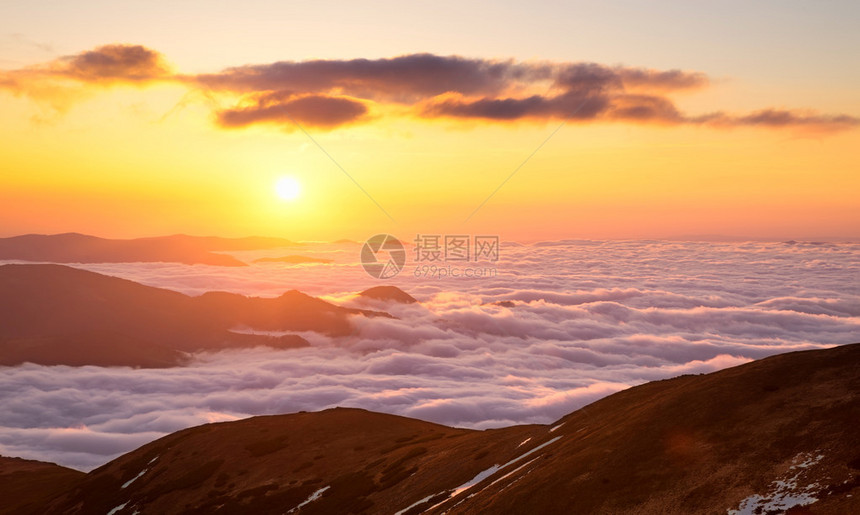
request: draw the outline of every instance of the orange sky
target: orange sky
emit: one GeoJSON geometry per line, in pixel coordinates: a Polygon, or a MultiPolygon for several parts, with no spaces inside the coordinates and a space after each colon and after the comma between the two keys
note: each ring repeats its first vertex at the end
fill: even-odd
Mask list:
{"type": "MultiPolygon", "coordinates": [[[[303,16],[328,29],[326,37],[306,34],[278,36],[266,13],[214,12],[183,41],[178,27],[149,25],[130,11],[106,13],[127,30],[124,37],[88,20],[94,31],[64,29],[62,5],[47,24],[21,6],[0,7],[0,16],[15,21],[18,32],[0,37],[0,164],[0,232],[5,235],[75,231],[117,238],[173,233],[278,236],[307,240],[359,238],[386,231],[408,239],[416,233],[498,234],[509,240],[568,238],[666,238],[709,235],[782,239],[843,239],[860,237],[860,180],[858,76],[840,68],[839,56],[857,55],[858,41],[847,25],[815,17],[802,26],[803,13],[790,6],[770,26],[773,38],[788,37],[795,23],[808,29],[791,35],[808,46],[787,45],[756,70],[747,54],[774,50],[771,39],[752,35],[753,25],[725,23],[674,34],[641,34],[659,54],[649,55],[608,38],[540,42],[547,32],[564,34],[548,14],[521,18],[523,47],[513,48],[493,27],[477,29],[499,44],[453,37],[462,47],[450,49],[442,20],[429,17],[426,25],[405,36],[395,12],[376,18],[376,29],[358,39],[337,16],[324,23],[312,12],[281,12],[276,4],[265,3],[271,16],[303,16]],[[238,16],[272,37],[302,37],[304,45],[260,45],[253,30],[223,41],[211,29],[238,16]],[[276,195],[275,182],[284,175],[297,179],[303,191],[295,201],[285,201],[276,195]],[[732,27],[744,48],[721,43],[718,29],[732,27]],[[468,222],[467,217],[534,151],[533,155],[468,222]],[[351,176],[392,218],[387,217],[347,175],[351,176]],[[321,58],[324,72],[301,62],[321,58]],[[699,63],[682,44],[701,49],[699,63]],[[392,58],[415,52],[429,52],[429,57],[392,58]],[[196,51],[202,40],[209,41],[209,53],[196,51]],[[826,45],[840,48],[835,57],[826,45]]],[[[621,12],[618,30],[627,37],[635,30],[637,11],[621,12]]],[[[665,3],[663,16],[651,13],[654,25],[697,14],[673,11],[665,3]]],[[[515,23],[518,14],[501,6],[498,23],[515,23]]],[[[593,10],[590,31],[610,14],[593,10]]],[[[477,22],[480,13],[467,8],[462,15],[477,22]]],[[[94,14],[107,5],[95,1],[88,7],[94,14]]],[[[170,9],[157,1],[151,9],[170,9]]]]}

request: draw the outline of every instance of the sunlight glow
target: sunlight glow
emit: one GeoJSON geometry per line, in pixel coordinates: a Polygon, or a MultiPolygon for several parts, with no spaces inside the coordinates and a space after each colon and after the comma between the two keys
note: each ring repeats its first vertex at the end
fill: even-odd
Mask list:
{"type": "Polygon", "coordinates": [[[294,177],[280,177],[275,184],[275,190],[278,197],[283,200],[290,201],[297,199],[301,192],[301,185],[294,177]]]}

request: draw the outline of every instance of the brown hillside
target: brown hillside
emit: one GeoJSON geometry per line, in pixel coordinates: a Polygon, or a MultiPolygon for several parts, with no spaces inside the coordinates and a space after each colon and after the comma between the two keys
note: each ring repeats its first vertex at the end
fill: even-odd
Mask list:
{"type": "Polygon", "coordinates": [[[28,513],[38,513],[41,506],[75,485],[86,477],[85,473],[48,463],[0,456],[0,515],[28,513]]]}
{"type": "Polygon", "coordinates": [[[788,353],[711,374],[653,382],[617,393],[567,416],[551,426],[521,426],[485,431],[455,429],[410,419],[350,409],[255,418],[188,429],[155,441],[88,474],[86,479],[44,508],[51,512],[96,513],[123,506],[117,513],[524,513],[725,513],[742,505],[760,513],[786,511],[772,508],[781,500],[788,509],[791,497],[803,498],[791,513],[843,514],[860,512],[860,343],[824,350],[788,353]]]}
{"type": "Polygon", "coordinates": [[[134,282],[65,266],[45,264],[19,265],[0,265],[0,364],[12,365],[27,361],[44,364],[104,364],[148,367],[182,363],[183,353],[198,350],[267,345],[279,348],[307,345],[299,336],[275,337],[234,334],[230,329],[243,328],[276,331],[314,331],[332,335],[347,335],[353,331],[349,316],[391,316],[385,313],[340,307],[295,291],[290,291],[277,298],[257,298],[215,291],[195,298],[168,290],[145,286],[134,282]]]}

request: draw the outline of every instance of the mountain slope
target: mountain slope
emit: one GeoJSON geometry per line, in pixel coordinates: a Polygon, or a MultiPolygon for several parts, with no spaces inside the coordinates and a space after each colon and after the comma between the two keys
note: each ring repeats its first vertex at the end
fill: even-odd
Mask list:
{"type": "MultiPolygon", "coordinates": [[[[563,418],[554,434],[562,438],[538,465],[523,471],[522,475],[486,488],[450,513],[476,513],[522,511],[526,506],[538,513],[564,512],[721,513],[744,505],[765,513],[779,503],[754,502],[757,493],[761,500],[778,500],[780,493],[776,480],[796,485],[780,492],[798,497],[802,492],[820,500],[811,513],[859,513],[860,505],[860,430],[860,344],[826,350],[788,353],[703,376],[688,376],[650,383],[615,394],[563,418]],[[846,497],[852,489],[855,497],[846,497]]],[[[439,513],[451,504],[440,506],[439,513]]]]}
{"type": "Polygon", "coordinates": [[[131,335],[113,331],[93,330],[60,335],[0,340],[0,366],[13,366],[26,362],[34,363],[50,366],[54,365],[85,366],[89,365],[106,367],[113,366],[132,366],[142,368],[159,368],[176,366],[187,361],[185,353],[154,343],[142,340],[131,335]]]}
{"type": "Polygon", "coordinates": [[[451,463],[465,457],[473,468],[489,467],[494,456],[511,454],[516,444],[510,443],[534,432],[534,427],[520,427],[488,432],[454,429],[412,419],[351,409],[332,409],[324,412],[253,418],[232,423],[213,424],[178,432],[147,445],[93,472],[63,500],[52,505],[48,511],[61,512],[80,506],[83,513],[106,512],[123,503],[144,513],[250,513],[283,513],[303,502],[315,492],[327,487],[320,501],[308,504],[302,511],[306,513],[395,512],[409,492],[428,487],[443,489],[451,477],[468,481],[469,469],[452,470],[451,463]],[[122,485],[136,477],[135,481],[123,489],[122,485]]]}
{"type": "Polygon", "coordinates": [[[0,456],[0,515],[38,512],[41,505],[59,495],[86,477],[85,473],[48,463],[0,456]]]}
{"type": "Polygon", "coordinates": [[[520,426],[484,431],[455,429],[410,419],[351,409],[262,417],[190,428],[160,439],[94,470],[61,497],[42,506],[47,512],[100,513],[122,506],[116,513],[472,513],[720,513],[744,507],[748,513],[779,513],[795,504],[794,513],[860,513],[860,343],[831,349],[784,354],[710,374],[653,382],[614,394],[567,416],[551,426],[520,426]]]}
{"type": "Polygon", "coordinates": [[[179,364],[184,353],[198,350],[259,345],[285,347],[307,345],[305,341],[295,334],[278,337],[232,333],[231,329],[238,327],[275,331],[315,331],[332,335],[347,335],[353,330],[348,317],[353,315],[390,316],[385,313],[339,307],[293,290],[277,298],[256,298],[222,292],[212,292],[196,297],[61,265],[0,265],[0,364],[11,365],[26,361],[45,364],[104,364],[138,366],[157,366],[161,363],[179,364]]]}
{"type": "Polygon", "coordinates": [[[171,262],[225,266],[246,266],[246,264],[228,255],[218,254],[212,251],[253,250],[294,246],[298,244],[285,239],[256,237],[238,238],[200,237],[180,235],[133,239],[109,239],[75,233],[41,235],[31,234],[0,239],[0,260],[18,260],[63,263],[136,262],[171,262]]]}

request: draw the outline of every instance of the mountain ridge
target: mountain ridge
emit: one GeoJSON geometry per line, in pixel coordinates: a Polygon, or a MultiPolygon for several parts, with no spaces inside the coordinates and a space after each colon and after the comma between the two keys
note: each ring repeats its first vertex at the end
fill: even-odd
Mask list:
{"type": "Polygon", "coordinates": [[[229,292],[210,292],[194,297],[170,290],[148,286],[128,280],[57,264],[0,264],[0,365],[15,365],[26,361],[49,365],[53,364],[151,367],[180,365],[188,352],[260,345],[285,348],[309,345],[301,336],[286,334],[281,336],[235,333],[233,329],[243,327],[265,331],[314,331],[333,336],[344,336],[353,332],[350,316],[392,316],[386,312],[341,307],[294,290],[288,291],[276,298],[249,297],[229,292]]]}
{"type": "Polygon", "coordinates": [[[112,239],[72,232],[52,235],[32,234],[0,238],[0,260],[15,260],[62,263],[168,262],[189,264],[202,264],[218,266],[249,266],[245,262],[217,251],[254,250],[300,246],[295,242],[281,238],[261,237],[229,238],[186,235],[182,234],[130,239],[112,239]]]}
{"type": "Polygon", "coordinates": [[[418,420],[348,408],[336,408],[320,412],[262,416],[195,427],[165,436],[94,470],[70,488],[50,493],[42,508],[50,512],[87,513],[118,509],[114,514],[146,513],[397,513],[401,515],[453,513],[725,513],[729,510],[754,513],[848,513],[860,511],[860,435],[855,428],[860,415],[860,343],[820,350],[789,352],[709,374],[686,375],[634,387],[603,398],[548,425],[526,425],[481,431],[452,428],[418,420]]]}

